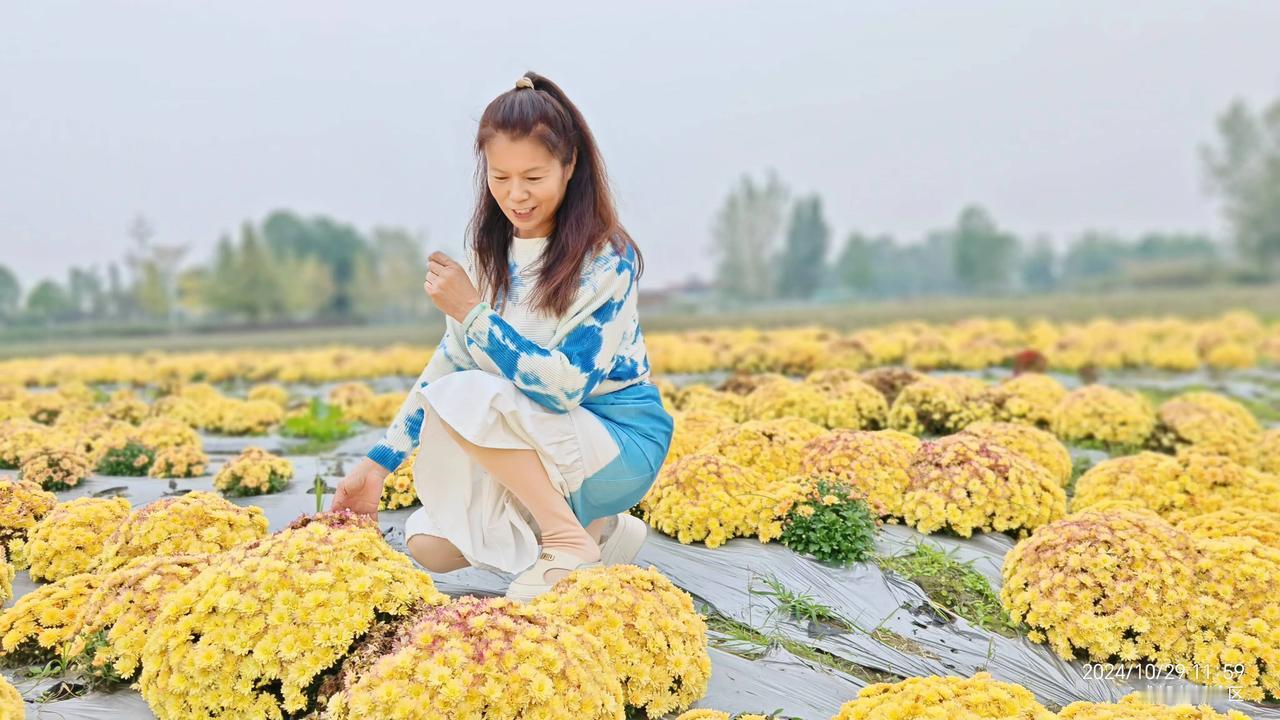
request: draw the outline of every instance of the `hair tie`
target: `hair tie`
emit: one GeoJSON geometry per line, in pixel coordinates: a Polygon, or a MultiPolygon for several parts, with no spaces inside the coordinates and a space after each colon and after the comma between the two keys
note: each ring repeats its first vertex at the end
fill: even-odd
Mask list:
{"type": "Polygon", "coordinates": [[[515,82],[515,88],[523,88],[534,89],[534,84],[532,80],[527,76],[523,76],[515,82]]]}

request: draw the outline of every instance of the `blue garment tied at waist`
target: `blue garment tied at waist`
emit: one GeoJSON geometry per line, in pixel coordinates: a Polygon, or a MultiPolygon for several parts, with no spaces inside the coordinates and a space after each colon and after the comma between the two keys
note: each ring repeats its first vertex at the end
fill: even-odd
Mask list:
{"type": "Polygon", "coordinates": [[[571,494],[568,502],[583,526],[596,519],[626,511],[641,500],[655,481],[670,447],[674,426],[673,418],[663,406],[660,392],[655,384],[640,382],[609,393],[585,398],[580,404],[600,419],[619,449],[619,455],[607,465],[585,479],[579,489],[571,494]]]}

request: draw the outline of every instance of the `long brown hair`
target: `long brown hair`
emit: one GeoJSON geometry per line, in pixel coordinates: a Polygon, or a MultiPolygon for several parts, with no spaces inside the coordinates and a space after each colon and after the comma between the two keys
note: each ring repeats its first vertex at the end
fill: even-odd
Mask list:
{"type": "Polygon", "coordinates": [[[501,132],[516,141],[534,135],[564,167],[577,157],[574,173],[569,180],[543,255],[531,301],[534,308],[556,316],[566,314],[577,292],[583,261],[610,243],[621,254],[628,245],[637,253],[637,278],[643,271],[643,260],[637,247],[618,219],[604,164],[596,143],[581,113],[556,83],[534,72],[524,73],[534,84],[532,89],[511,88],[491,101],[482,114],[475,142],[477,198],[474,214],[467,228],[468,241],[476,259],[476,272],[483,293],[486,287],[491,305],[510,291],[508,259],[514,228],[487,187],[486,143],[501,132]]]}

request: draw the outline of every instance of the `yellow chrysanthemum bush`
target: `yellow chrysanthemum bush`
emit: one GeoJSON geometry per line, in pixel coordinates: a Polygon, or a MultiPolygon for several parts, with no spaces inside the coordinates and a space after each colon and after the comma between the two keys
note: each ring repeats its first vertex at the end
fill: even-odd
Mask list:
{"type": "Polygon", "coordinates": [[[984,421],[971,424],[964,429],[962,434],[969,435],[1000,445],[1021,455],[1043,467],[1065,487],[1072,477],[1072,462],[1069,451],[1053,434],[1025,424],[1009,422],[988,422],[984,421]]]}
{"type": "Polygon", "coordinates": [[[16,480],[9,476],[0,476],[0,545],[7,547],[13,541],[25,541],[31,528],[57,506],[58,500],[54,494],[42,489],[38,483],[25,480],[16,480]]]}
{"type": "Polygon", "coordinates": [[[703,384],[694,384],[681,389],[676,397],[676,406],[680,411],[687,412],[695,410],[707,410],[716,413],[733,422],[739,422],[746,419],[747,412],[745,399],[741,395],[717,390],[703,384]]]}
{"type": "Polygon", "coordinates": [[[819,328],[801,328],[757,331],[754,338],[740,344],[734,348],[728,361],[728,366],[736,370],[748,372],[764,372],[768,371],[787,374],[803,374],[813,370],[825,354],[826,344],[821,338],[825,332],[819,328]]]}
{"type": "Polygon", "coordinates": [[[1230,416],[1240,427],[1256,430],[1261,430],[1261,426],[1251,410],[1240,402],[1220,393],[1205,391],[1190,391],[1171,398],[1165,403],[1183,402],[1230,416]]]}
{"type": "Polygon", "coordinates": [[[34,449],[38,448],[49,429],[26,418],[0,420],[0,468],[9,469],[18,469],[27,455],[34,449]]]}
{"type": "Polygon", "coordinates": [[[0,676],[0,720],[22,720],[25,716],[25,706],[23,698],[17,689],[4,677],[0,676]]]}
{"type": "Polygon", "coordinates": [[[410,558],[386,545],[375,521],[344,511],[300,518],[278,533],[217,555],[203,571],[165,599],[143,649],[139,688],[154,713],[163,720],[233,717],[244,719],[295,717],[315,708],[317,686],[377,619],[402,615],[417,603],[444,603],[447,599],[436,591],[428,574],[415,569],[410,558]]]}
{"type": "Polygon", "coordinates": [[[20,402],[16,401],[8,401],[0,399],[0,422],[15,419],[26,419],[26,414],[20,402]]]}
{"type": "Polygon", "coordinates": [[[1117,457],[1101,461],[1084,472],[1076,482],[1071,507],[1073,512],[1126,505],[1132,508],[1146,508],[1158,513],[1174,504],[1173,498],[1184,493],[1181,465],[1175,457],[1148,451],[1117,457]]]}
{"type": "Polygon", "coordinates": [[[71,575],[94,570],[97,559],[107,541],[130,514],[131,504],[123,498],[104,498],[82,497],[58,505],[30,530],[24,551],[31,577],[38,581],[55,581],[71,575]]]}
{"type": "Polygon", "coordinates": [[[278,492],[284,489],[293,475],[294,469],[291,461],[274,455],[258,447],[248,447],[225,464],[214,477],[214,487],[229,496],[250,496],[278,492]]]}
{"type": "Polygon", "coordinates": [[[138,558],[216,553],[262,538],[267,534],[268,522],[262,510],[256,506],[240,507],[213,493],[194,491],[180,496],[161,498],[132,511],[106,539],[93,567],[97,572],[107,572],[121,568],[138,558]]]}
{"type": "Polygon", "coordinates": [[[22,406],[31,420],[44,425],[51,425],[56,421],[64,409],[77,403],[72,399],[57,392],[34,392],[25,396],[22,400],[22,406]]]}
{"type": "Polygon", "coordinates": [[[985,399],[992,409],[993,418],[997,421],[1023,423],[1046,429],[1050,427],[1055,407],[1067,394],[1066,388],[1056,379],[1040,373],[1022,373],[990,387],[985,391],[985,399]]]}
{"type": "Polygon", "coordinates": [[[864,499],[872,512],[880,516],[900,516],[902,511],[901,504],[909,482],[908,472],[915,453],[920,448],[920,441],[914,436],[894,430],[868,431],[837,430],[811,441],[805,446],[799,470],[800,475],[816,479],[820,477],[833,478],[850,487],[856,497],[864,499]]]}
{"type": "Polygon", "coordinates": [[[1176,457],[1147,452],[1104,461],[1086,471],[1077,481],[1072,504],[1073,511],[1119,506],[1146,507],[1174,523],[1186,517],[1240,507],[1266,512],[1280,512],[1280,481],[1273,476],[1241,465],[1225,457],[1184,449],[1176,457]]]}
{"type": "Polygon", "coordinates": [[[718,456],[730,462],[758,473],[768,480],[797,473],[807,443],[828,433],[822,427],[800,417],[785,417],[771,420],[755,420],[732,426],[709,439],[698,449],[698,453],[718,456]]]}
{"type": "Polygon", "coordinates": [[[179,395],[167,395],[157,399],[151,406],[151,417],[156,418],[163,418],[175,420],[196,428],[204,427],[205,414],[195,400],[179,395]]]}
{"type": "Polygon", "coordinates": [[[927,377],[903,388],[894,401],[888,414],[888,424],[890,428],[917,435],[924,434],[945,434],[959,431],[971,423],[991,418],[991,408],[982,400],[986,387],[982,381],[964,376],[947,376],[943,377],[927,377]]]}
{"type": "Polygon", "coordinates": [[[907,349],[904,359],[904,364],[916,370],[925,371],[956,367],[958,354],[949,339],[944,334],[933,331],[926,331],[915,338],[907,349]]]}
{"type": "Polygon", "coordinates": [[[342,383],[331,388],[326,395],[326,402],[339,409],[344,417],[353,418],[360,407],[374,398],[375,394],[369,386],[363,383],[342,383]]]}
{"type": "Polygon", "coordinates": [[[1161,404],[1158,410],[1158,424],[1151,441],[1155,447],[1170,452],[1186,447],[1227,457],[1241,464],[1257,465],[1262,437],[1262,428],[1249,410],[1231,400],[1214,393],[1194,392],[1176,396],[1161,404]]]}
{"type": "Polygon", "coordinates": [[[101,584],[103,576],[95,573],[83,573],[67,577],[52,583],[41,585],[16,600],[13,606],[0,613],[0,662],[9,665],[35,664],[40,665],[63,656],[67,642],[71,639],[73,624],[94,590],[101,584]]]}
{"type": "Polygon", "coordinates": [[[1099,385],[1086,385],[1070,392],[1054,407],[1051,429],[1063,441],[1071,442],[1092,441],[1109,446],[1138,447],[1145,444],[1156,427],[1156,415],[1149,403],[1140,395],[1099,385]]]}
{"type": "Polygon", "coordinates": [[[348,412],[344,411],[343,417],[370,425],[383,427],[387,425],[393,420],[404,400],[404,393],[381,393],[373,396],[354,407],[348,412]]]}
{"type": "Polygon", "coordinates": [[[418,503],[418,499],[414,483],[413,468],[418,452],[416,448],[400,465],[396,470],[387,476],[384,483],[382,495],[379,504],[379,510],[392,510],[410,507],[418,503]]]}
{"type": "Polygon", "coordinates": [[[352,682],[328,700],[326,717],[332,720],[352,720],[375,717],[391,720],[445,720],[449,718],[483,718],[494,720],[573,718],[584,720],[621,720],[625,713],[618,675],[611,669],[609,655],[600,639],[540,609],[503,598],[483,599],[467,596],[446,604],[430,607],[418,613],[399,629],[390,654],[374,659],[352,682]]]}
{"type": "Polygon", "coordinates": [[[1080,701],[1072,703],[1063,708],[1056,716],[1060,720],[1250,720],[1249,716],[1233,709],[1221,714],[1208,705],[1193,706],[1187,705],[1170,706],[1155,704],[1143,699],[1136,693],[1123,698],[1117,703],[1099,703],[1080,701]]]}
{"type": "Polygon", "coordinates": [[[838,384],[826,391],[828,411],[823,425],[828,428],[879,429],[887,426],[889,407],[883,395],[876,389],[862,380],[855,378],[838,384]]]}
{"type": "Polygon", "coordinates": [[[78,668],[97,677],[120,682],[132,680],[140,670],[142,651],[162,605],[169,595],[190,581],[213,559],[214,555],[179,555],[137,558],[118,570],[103,574],[100,584],[92,592],[70,628],[70,639],[65,648],[65,654],[73,659],[78,668]]]}
{"type": "Polygon", "coordinates": [[[235,436],[265,434],[268,430],[282,422],[284,418],[284,409],[271,400],[243,400],[223,397],[213,402],[208,406],[202,427],[210,432],[235,436]]]}
{"type": "Polygon", "coordinates": [[[246,395],[246,400],[263,400],[272,402],[283,408],[288,405],[290,396],[288,391],[284,386],[277,383],[263,383],[254,385],[250,388],[246,395]]]}
{"type": "Polygon", "coordinates": [[[13,589],[12,585],[13,581],[16,576],[16,569],[13,564],[9,562],[9,554],[7,548],[4,544],[0,543],[0,606],[8,602],[13,596],[13,589]]]}
{"type": "Polygon", "coordinates": [[[855,337],[837,337],[828,341],[825,352],[816,365],[817,371],[831,370],[850,371],[856,372],[874,364],[874,359],[871,353],[861,340],[855,337]]]}
{"type": "Polygon", "coordinates": [[[202,449],[202,441],[199,435],[191,425],[171,417],[155,417],[144,420],[137,429],[137,436],[143,444],[157,452],[178,447],[192,447],[196,449],[202,449]]]}
{"type": "Polygon", "coordinates": [[[735,421],[729,419],[714,410],[706,408],[696,408],[688,411],[676,410],[671,412],[673,419],[673,432],[670,447],[664,462],[671,463],[694,452],[717,434],[735,426],[735,421]]]}
{"type": "Polygon", "coordinates": [[[1104,662],[1114,659],[1130,663],[1143,659],[1170,664],[1188,656],[1197,624],[1190,613],[1198,599],[1197,566],[1201,555],[1194,538],[1147,510],[1112,510],[1079,512],[1041,528],[1015,546],[1004,558],[1001,602],[1014,622],[1023,622],[1032,629],[1028,636],[1033,642],[1046,642],[1064,659],[1074,658],[1078,650],[1093,661],[1104,662]]]}
{"type": "MultiPolygon", "coordinates": [[[[98,415],[82,421],[55,424],[55,430],[61,430],[71,441],[66,445],[81,450],[88,456],[90,464],[100,472],[104,472],[103,463],[109,454],[117,453],[133,444],[135,450],[142,448],[136,427],[130,423],[103,415],[98,415]]],[[[118,462],[118,458],[113,458],[112,462],[118,462]]]]}
{"type": "Polygon", "coordinates": [[[879,683],[870,685],[860,690],[857,698],[844,704],[832,720],[1052,720],[1054,714],[1039,703],[1031,692],[1019,685],[997,681],[989,673],[980,672],[969,678],[942,676],[911,677],[896,683],[879,683]]]}
{"type": "Polygon", "coordinates": [[[650,719],[683,709],[705,694],[711,669],[707,647],[705,619],[695,611],[691,597],[654,568],[642,569],[631,564],[573,572],[533,602],[533,606],[603,640],[609,663],[620,680],[625,705],[644,711],[650,719]]]}
{"type": "Polygon", "coordinates": [[[1274,580],[1280,576],[1280,550],[1263,544],[1251,537],[1236,536],[1198,541],[1200,554],[1197,566],[1200,596],[1195,608],[1201,616],[1201,630],[1197,635],[1188,679],[1205,684],[1239,688],[1240,697],[1255,701],[1280,698],[1280,600],[1274,592],[1274,580]]]}
{"type": "Polygon", "coordinates": [[[650,382],[655,385],[659,392],[663,405],[669,412],[676,409],[675,398],[678,392],[678,389],[674,382],[664,377],[650,375],[650,382]]]}
{"type": "Polygon", "coordinates": [[[1280,428],[1275,428],[1265,432],[1260,440],[1258,456],[1258,467],[1265,472],[1280,474],[1280,428]]]}
{"type": "Polygon", "coordinates": [[[862,380],[874,388],[883,395],[890,407],[904,388],[928,376],[910,369],[898,367],[879,367],[863,371],[859,375],[862,380]]]}
{"type": "Polygon", "coordinates": [[[736,536],[754,536],[765,542],[782,534],[778,506],[802,493],[799,478],[782,478],[770,483],[759,473],[714,455],[695,453],[663,467],[656,481],[639,505],[642,515],[650,526],[685,543],[700,541],[713,548],[736,536]]]}
{"type": "Polygon", "coordinates": [[[141,422],[150,413],[150,406],[143,400],[130,388],[120,388],[112,393],[104,409],[105,413],[111,418],[134,424],[141,422]]]}
{"type": "Polygon", "coordinates": [[[1280,549],[1280,513],[1259,511],[1243,507],[1233,507],[1227,509],[1186,517],[1176,523],[1177,527],[1200,539],[1222,539],[1234,537],[1250,537],[1267,546],[1280,549]]]}
{"type": "Polygon", "coordinates": [[[945,529],[967,538],[975,531],[996,531],[1020,533],[1036,529],[1065,515],[1066,496],[1061,483],[1045,468],[1002,446],[971,435],[957,434],[924,443],[916,453],[908,470],[909,481],[902,502],[902,518],[924,534],[945,529]]]}
{"type": "Polygon", "coordinates": [[[56,446],[46,446],[26,454],[19,468],[20,478],[40,484],[46,490],[55,491],[72,489],[92,474],[93,469],[87,455],[79,450],[56,446]]]}
{"type": "Polygon", "coordinates": [[[1150,661],[1180,665],[1191,681],[1238,688],[1245,699],[1258,700],[1280,693],[1280,603],[1269,589],[1280,570],[1280,551],[1257,537],[1274,538],[1274,520],[1238,513],[1212,513],[1186,519],[1176,528],[1147,510],[1112,509],[1079,513],[1036,532],[1025,549],[1021,543],[1005,560],[1006,593],[1001,597],[1013,615],[1026,611],[1030,625],[1050,624],[1047,632],[1033,631],[1031,639],[1042,642],[1046,637],[1065,658],[1075,649],[1086,650],[1092,660],[1150,661]],[[1110,608],[1104,618],[1090,608],[1110,608]]]}
{"type": "Polygon", "coordinates": [[[187,445],[181,445],[162,449],[156,452],[155,458],[148,473],[151,478],[186,478],[197,477],[205,474],[209,460],[207,456],[200,448],[187,445]]]}
{"type": "Polygon", "coordinates": [[[816,386],[786,379],[761,384],[745,396],[746,408],[746,417],[755,420],[766,420],[787,417],[799,417],[819,425],[826,425],[831,410],[827,395],[816,386]]]}

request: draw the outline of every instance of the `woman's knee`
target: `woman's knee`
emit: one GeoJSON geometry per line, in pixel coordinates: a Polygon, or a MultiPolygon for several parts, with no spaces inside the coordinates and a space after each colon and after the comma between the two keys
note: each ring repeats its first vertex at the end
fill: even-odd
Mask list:
{"type": "Polygon", "coordinates": [[[430,572],[443,573],[454,571],[470,565],[453,544],[444,538],[421,534],[416,534],[408,538],[407,545],[410,553],[413,558],[430,572]]]}

